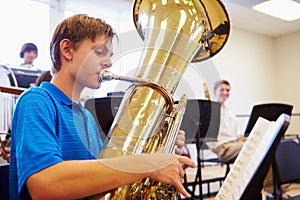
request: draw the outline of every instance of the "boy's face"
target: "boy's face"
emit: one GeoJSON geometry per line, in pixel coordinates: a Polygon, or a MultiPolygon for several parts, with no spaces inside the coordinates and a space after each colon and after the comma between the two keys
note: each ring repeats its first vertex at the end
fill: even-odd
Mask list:
{"type": "Polygon", "coordinates": [[[111,42],[107,40],[107,36],[101,36],[96,38],[94,42],[90,40],[85,40],[79,45],[74,54],[73,58],[73,62],[76,67],[74,68],[75,82],[77,84],[84,88],[85,87],[96,89],[100,87],[99,75],[101,70],[109,68],[112,66],[111,59],[112,53],[112,49],[111,42]]]}
{"type": "Polygon", "coordinates": [[[217,99],[218,102],[222,104],[224,104],[225,101],[229,98],[230,92],[230,86],[226,84],[220,84],[215,91],[215,95],[217,99]]]}

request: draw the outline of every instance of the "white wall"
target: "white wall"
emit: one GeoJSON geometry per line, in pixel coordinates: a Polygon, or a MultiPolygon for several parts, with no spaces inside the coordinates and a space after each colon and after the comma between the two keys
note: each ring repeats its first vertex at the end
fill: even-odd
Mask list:
{"type": "Polygon", "coordinates": [[[276,94],[275,98],[280,101],[288,102],[294,105],[293,112],[296,113],[300,113],[300,94],[299,85],[298,81],[300,80],[300,32],[295,33],[280,37],[275,39],[275,50],[276,48],[275,54],[277,70],[276,79],[276,94]]]}
{"type": "Polygon", "coordinates": [[[32,42],[36,44],[38,48],[38,56],[34,63],[34,65],[40,68],[45,69],[50,68],[49,45],[48,32],[49,34],[49,19],[48,6],[42,3],[26,0],[10,0],[8,1],[1,1],[0,10],[0,21],[1,29],[0,46],[1,44],[0,53],[0,64],[20,65],[23,61],[19,56],[20,51],[23,44],[28,42],[32,42]]]}
{"type": "Polygon", "coordinates": [[[228,104],[236,114],[247,114],[251,111],[253,104],[265,101],[274,100],[275,89],[273,86],[275,79],[276,70],[274,58],[274,39],[253,33],[248,32],[233,28],[228,42],[224,48],[214,59],[216,65],[222,79],[226,79],[232,84],[231,96],[228,102],[228,104]]]}
{"type": "MultiPolygon", "coordinates": [[[[275,98],[280,102],[286,102],[294,106],[293,108],[293,112],[299,115],[300,111],[300,97],[298,85],[300,70],[300,31],[295,33],[276,38],[275,43],[275,50],[276,48],[275,54],[277,70],[275,87],[276,85],[276,94],[275,98]]],[[[286,133],[293,134],[300,134],[300,116],[292,116],[291,123],[286,133]]]]}

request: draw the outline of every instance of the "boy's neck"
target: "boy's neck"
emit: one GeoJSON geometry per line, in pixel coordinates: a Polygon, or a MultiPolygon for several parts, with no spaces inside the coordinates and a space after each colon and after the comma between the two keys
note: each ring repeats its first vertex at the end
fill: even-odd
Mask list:
{"type": "Polygon", "coordinates": [[[69,79],[68,77],[64,77],[62,78],[60,74],[55,74],[51,82],[53,84],[61,90],[67,96],[74,102],[79,103],[81,91],[84,89],[80,87],[79,86],[71,80],[67,80],[69,79]]]}

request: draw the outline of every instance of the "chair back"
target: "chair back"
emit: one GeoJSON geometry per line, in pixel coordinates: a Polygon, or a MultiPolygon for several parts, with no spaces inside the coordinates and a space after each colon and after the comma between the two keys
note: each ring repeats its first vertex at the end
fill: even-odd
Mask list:
{"type": "Polygon", "coordinates": [[[279,103],[268,103],[266,104],[260,104],[254,105],[252,110],[247,124],[246,127],[244,135],[247,136],[249,135],[255,124],[258,118],[258,117],[262,117],[270,121],[276,121],[281,114],[286,114],[289,116],[291,116],[292,111],[293,107],[292,105],[279,103]]]}
{"type": "Polygon", "coordinates": [[[291,183],[293,182],[300,181],[300,144],[299,144],[292,140],[281,140],[277,148],[275,156],[276,163],[279,175],[279,179],[280,183],[279,184],[291,183]]]}
{"type": "Polygon", "coordinates": [[[0,199],[4,200],[8,200],[9,198],[9,163],[5,164],[0,164],[0,199]]]}

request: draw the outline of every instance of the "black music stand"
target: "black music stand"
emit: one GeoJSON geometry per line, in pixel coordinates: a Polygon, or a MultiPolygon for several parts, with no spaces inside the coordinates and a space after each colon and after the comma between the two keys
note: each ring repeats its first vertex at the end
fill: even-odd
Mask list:
{"type": "Polygon", "coordinates": [[[186,135],[185,134],[186,143],[195,143],[197,151],[197,161],[198,167],[196,175],[195,180],[192,184],[188,184],[186,180],[184,184],[185,188],[190,194],[192,199],[196,197],[202,199],[203,194],[202,193],[202,186],[201,163],[200,150],[205,141],[216,141],[219,132],[220,118],[220,109],[221,105],[217,102],[210,101],[206,100],[192,99],[187,101],[187,105],[180,129],[185,131],[186,135]],[[199,195],[195,195],[195,190],[198,183],[199,187],[199,195]],[[189,189],[188,186],[192,186],[192,190],[189,189]]]}
{"type": "Polygon", "coordinates": [[[123,96],[110,96],[108,97],[96,98],[88,99],[85,103],[85,108],[89,110],[95,119],[96,122],[99,130],[100,131],[102,140],[104,141],[110,129],[113,122],[115,116],[122,100],[123,96]]]}
{"type": "Polygon", "coordinates": [[[197,137],[199,137],[201,141],[208,141],[212,140],[215,141],[217,137],[219,132],[220,118],[220,109],[221,105],[217,102],[207,100],[195,99],[191,99],[187,101],[186,111],[184,115],[180,129],[186,132],[185,138],[186,136],[186,143],[194,143],[197,141],[197,137]]]}
{"type": "Polygon", "coordinates": [[[264,104],[258,104],[253,106],[247,125],[245,131],[244,135],[247,137],[250,133],[254,126],[259,116],[260,117],[264,118],[270,121],[276,121],[281,114],[283,114],[283,113],[288,115],[291,116],[291,114],[293,107],[292,105],[279,103],[268,103],[264,104]]]}
{"type": "MultiPolygon", "coordinates": [[[[272,165],[273,171],[273,175],[276,170],[278,170],[276,168],[275,153],[278,145],[281,140],[282,137],[286,131],[290,123],[290,118],[287,114],[282,114],[284,117],[284,121],[281,127],[276,134],[276,136],[268,151],[267,150],[266,155],[263,160],[260,164],[252,178],[248,184],[242,195],[240,199],[246,200],[261,199],[262,199],[261,191],[263,187],[263,183],[270,166],[272,165]]],[[[277,182],[277,180],[274,180],[275,177],[273,176],[273,181],[277,182]]]]}

